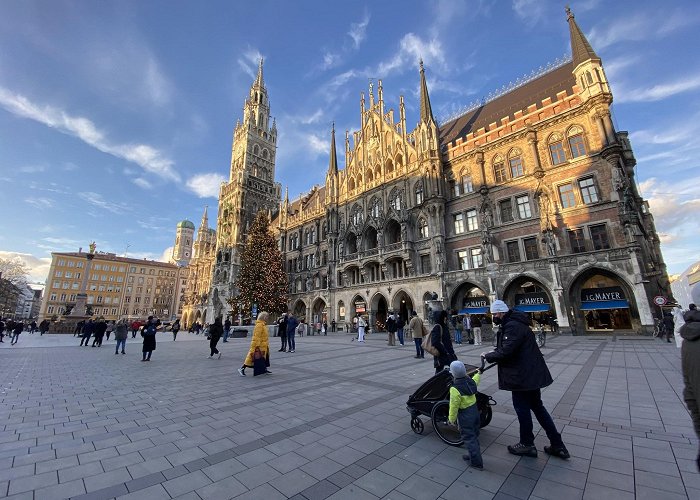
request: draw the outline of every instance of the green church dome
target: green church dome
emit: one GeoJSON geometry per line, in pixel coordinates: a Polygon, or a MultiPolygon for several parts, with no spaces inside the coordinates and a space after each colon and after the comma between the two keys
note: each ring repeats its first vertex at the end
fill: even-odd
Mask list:
{"type": "Polygon", "coordinates": [[[195,225],[190,221],[186,219],[177,224],[177,228],[185,228],[194,230],[195,229],[195,225]]]}

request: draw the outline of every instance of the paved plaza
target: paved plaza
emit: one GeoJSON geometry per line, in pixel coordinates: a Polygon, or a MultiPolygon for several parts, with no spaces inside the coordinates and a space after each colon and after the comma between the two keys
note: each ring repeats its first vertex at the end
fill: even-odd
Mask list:
{"type": "MultiPolygon", "coordinates": [[[[466,450],[447,446],[435,434],[427,418],[423,436],[412,433],[405,403],[409,395],[433,373],[432,359],[414,359],[414,345],[387,347],[384,335],[371,334],[363,346],[346,334],[298,338],[296,353],[278,353],[279,339],[272,338],[272,375],[241,378],[237,373],[249,341],[241,338],[219,345],[223,359],[209,359],[207,340],[184,332],[175,343],[169,333],[161,334],[152,362],[140,363],[140,338],[127,340],[127,355],[114,355],[113,340],[100,348],[78,347],[79,340],[71,336],[21,334],[18,345],[0,344],[2,369],[0,419],[0,497],[30,499],[88,498],[201,499],[235,498],[254,499],[472,499],[700,499],[700,475],[695,470],[697,443],[683,401],[679,351],[675,345],[647,338],[549,337],[544,353],[556,382],[542,393],[573,457],[567,461],[549,457],[541,451],[547,440],[541,433],[537,436],[538,459],[508,455],[505,445],[517,442],[518,428],[508,393],[498,391],[496,369],[484,373],[480,390],[496,398],[493,421],[481,433],[485,471],[471,470],[460,457],[466,450]]],[[[484,347],[463,345],[456,348],[461,360],[475,365],[484,347]]]]}

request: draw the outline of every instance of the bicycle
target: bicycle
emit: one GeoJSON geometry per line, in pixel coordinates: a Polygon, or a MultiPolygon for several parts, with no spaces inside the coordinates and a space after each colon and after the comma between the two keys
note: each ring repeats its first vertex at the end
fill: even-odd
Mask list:
{"type": "Polygon", "coordinates": [[[653,338],[659,338],[663,339],[665,335],[665,328],[662,322],[662,321],[657,319],[655,321],[653,333],[653,338]]]}
{"type": "Polygon", "coordinates": [[[543,325],[540,325],[540,328],[534,332],[536,341],[537,344],[540,349],[544,347],[546,343],[546,333],[543,325]]]}

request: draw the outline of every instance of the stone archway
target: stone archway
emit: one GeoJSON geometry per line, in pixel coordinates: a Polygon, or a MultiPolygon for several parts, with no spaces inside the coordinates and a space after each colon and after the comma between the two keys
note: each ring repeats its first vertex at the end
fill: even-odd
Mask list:
{"type": "Polygon", "coordinates": [[[373,331],[385,331],[385,326],[388,315],[388,302],[385,296],[380,293],[378,293],[373,296],[371,303],[370,316],[370,326],[373,331]]]}
{"type": "Polygon", "coordinates": [[[512,280],[505,286],[503,294],[503,300],[512,308],[528,314],[535,324],[547,325],[554,324],[549,320],[556,317],[556,310],[552,295],[549,290],[542,282],[535,278],[526,275],[522,275],[512,280]]]}
{"type": "Polygon", "coordinates": [[[391,309],[401,317],[404,321],[407,324],[410,319],[411,312],[414,308],[414,304],[413,300],[409,294],[405,290],[401,290],[395,294],[391,303],[391,309]]]}
{"type": "Polygon", "coordinates": [[[320,325],[328,321],[328,308],[326,303],[323,299],[319,297],[313,303],[312,309],[311,324],[314,332],[320,331],[320,325]]]}
{"type": "Polygon", "coordinates": [[[299,298],[294,304],[292,308],[292,313],[297,320],[301,321],[302,319],[306,319],[307,307],[304,301],[299,298]]]}
{"type": "Polygon", "coordinates": [[[598,267],[591,267],[581,272],[572,280],[568,290],[569,311],[567,311],[572,326],[576,333],[584,334],[619,333],[623,334],[643,331],[635,296],[632,289],[625,279],[613,271],[598,267]]]}
{"type": "Polygon", "coordinates": [[[357,326],[358,316],[362,316],[367,318],[368,309],[366,299],[361,296],[362,295],[356,294],[352,299],[348,305],[349,310],[351,314],[346,318],[346,322],[350,325],[353,331],[357,331],[357,326]]]}
{"type": "Polygon", "coordinates": [[[453,291],[450,301],[450,308],[460,314],[484,314],[488,312],[490,301],[488,293],[485,289],[474,283],[470,282],[464,282],[453,291]]]}

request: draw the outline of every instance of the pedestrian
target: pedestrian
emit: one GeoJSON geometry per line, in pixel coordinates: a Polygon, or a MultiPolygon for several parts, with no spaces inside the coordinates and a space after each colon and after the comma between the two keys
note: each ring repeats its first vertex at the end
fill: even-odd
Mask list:
{"type": "Polygon", "coordinates": [[[327,321],[324,321],[322,325],[322,331],[324,336],[327,336],[328,326],[327,321]]]}
{"type": "Polygon", "coordinates": [[[400,314],[396,314],[396,322],[397,334],[400,346],[404,346],[404,329],[406,325],[406,324],[403,318],[400,314]]]}
{"type": "Polygon", "coordinates": [[[508,446],[508,450],[512,455],[537,457],[537,450],[534,443],[532,412],[550,440],[550,446],[544,446],[545,453],[567,460],[570,455],[550,415],[544,406],[541,397],[541,389],[552,384],[553,380],[542,354],[536,343],[534,334],[530,326],[530,319],[524,312],[511,310],[502,300],[495,300],[490,307],[494,324],[501,325],[497,338],[497,345],[495,350],[481,355],[490,363],[498,363],[499,390],[511,391],[513,407],[517,415],[520,429],[520,439],[517,444],[508,446]]]}
{"type": "Polygon", "coordinates": [[[470,321],[474,339],[474,345],[482,345],[482,330],[481,332],[482,324],[482,320],[479,315],[474,315],[470,321]]]}
{"type": "Polygon", "coordinates": [[[335,333],[336,331],[336,322],[333,318],[331,322],[331,332],[335,333]]]}
{"type": "MultiPolygon", "coordinates": [[[[681,350],[682,370],[685,387],[683,394],[684,400],[690,413],[696,435],[700,440],[700,311],[698,311],[695,304],[690,304],[689,309],[684,316],[684,325],[680,328],[680,333],[683,339],[681,350]]],[[[700,473],[700,448],[696,460],[698,471],[700,473]]]]}
{"type": "Polygon", "coordinates": [[[479,412],[476,403],[477,386],[480,380],[480,370],[471,377],[467,376],[465,365],[460,361],[453,361],[450,365],[449,369],[453,379],[453,383],[449,390],[449,403],[448,422],[453,425],[459,424],[460,433],[469,454],[462,455],[463,460],[470,463],[472,468],[483,471],[483,461],[480,449],[479,437],[481,421],[479,412]]]}
{"type": "Polygon", "coordinates": [[[83,329],[84,325],[85,325],[85,321],[83,320],[76,322],[76,326],[74,330],[74,337],[79,334],[80,334],[82,338],[83,329]]]}
{"type": "Polygon", "coordinates": [[[357,337],[358,342],[360,342],[364,343],[365,329],[367,325],[366,321],[364,319],[361,315],[358,315],[357,317],[358,339],[357,337]]]}
{"type": "Polygon", "coordinates": [[[462,328],[463,334],[466,334],[468,343],[471,344],[475,344],[472,335],[472,326],[470,314],[466,313],[462,320],[462,328]]]}
{"type": "Polygon", "coordinates": [[[17,321],[13,323],[11,345],[15,345],[18,341],[20,335],[23,331],[24,330],[24,326],[23,322],[19,321],[17,321]]]}
{"type": "Polygon", "coordinates": [[[93,332],[94,334],[94,338],[93,342],[92,347],[101,347],[105,333],[107,329],[107,325],[104,318],[99,318],[97,322],[95,323],[93,332]]]}
{"type": "Polygon", "coordinates": [[[682,345],[683,340],[681,336],[680,331],[685,322],[684,318],[684,314],[682,309],[679,304],[673,308],[672,312],[674,324],[674,329],[673,331],[676,344],[676,347],[680,349],[682,345]]]}
{"type": "Polygon", "coordinates": [[[448,313],[444,310],[434,310],[433,315],[434,325],[431,331],[431,343],[439,352],[439,356],[434,356],[434,365],[436,374],[440,372],[453,361],[457,359],[451,341],[448,324],[448,313]]]}
{"type": "Polygon", "coordinates": [[[288,346],[288,352],[293,353],[295,352],[295,335],[298,324],[299,324],[297,320],[293,315],[289,315],[287,322],[286,334],[287,338],[288,346]]]}
{"type": "Polygon", "coordinates": [[[221,354],[217,348],[217,344],[224,332],[221,318],[220,316],[215,319],[214,323],[210,325],[209,329],[210,345],[210,353],[209,358],[212,359],[216,353],[219,360],[221,358],[221,354]]]}
{"type": "Polygon", "coordinates": [[[114,320],[107,322],[107,327],[105,332],[106,336],[106,339],[109,340],[110,336],[114,329],[115,325],[115,324],[114,320]]]}
{"type": "Polygon", "coordinates": [[[232,324],[229,317],[227,317],[224,323],[223,328],[223,342],[227,344],[232,324]]]}
{"type": "Polygon", "coordinates": [[[141,326],[140,322],[138,320],[134,320],[131,324],[132,336],[132,338],[135,338],[137,333],[139,330],[141,326]]]}
{"type": "Polygon", "coordinates": [[[81,342],[80,346],[83,346],[83,342],[86,347],[89,345],[89,341],[95,327],[95,323],[92,320],[92,318],[89,318],[82,328],[82,335],[81,342]]]}
{"type": "Polygon", "coordinates": [[[148,319],[142,328],[141,333],[143,340],[142,352],[143,356],[141,361],[143,362],[151,360],[152,351],[156,350],[156,337],[157,329],[160,323],[160,321],[149,315],[148,319]]]}
{"type": "Polygon", "coordinates": [[[422,346],[423,337],[425,333],[425,328],[423,322],[417,315],[416,311],[414,309],[411,313],[411,319],[409,323],[408,330],[414,341],[416,349],[415,359],[424,358],[424,350],[422,346]]]}
{"type": "Polygon", "coordinates": [[[49,329],[50,323],[48,319],[44,319],[39,325],[39,327],[40,335],[43,336],[43,334],[47,333],[49,329]]]}
{"type": "MultiPolygon", "coordinates": [[[[266,369],[265,373],[272,373],[267,369],[270,365],[269,335],[267,325],[270,320],[270,314],[266,312],[262,312],[258,314],[251,340],[250,347],[243,364],[238,370],[239,376],[246,376],[245,369],[254,367],[254,356],[257,348],[265,359],[266,369]]],[[[293,343],[293,336],[291,340],[293,343]]],[[[289,352],[295,352],[293,350],[289,352]]]]}
{"type": "Polygon", "coordinates": [[[281,347],[277,352],[285,352],[287,348],[287,328],[288,316],[286,312],[278,321],[278,335],[281,341],[281,347]]]}
{"type": "Polygon", "coordinates": [[[126,318],[120,319],[115,326],[114,333],[115,338],[116,342],[115,355],[119,353],[121,345],[121,354],[125,354],[125,344],[128,337],[128,323],[126,318]]]}
{"type": "Polygon", "coordinates": [[[674,331],[674,318],[671,312],[665,312],[663,316],[662,323],[667,342],[669,343],[671,342],[670,338],[674,331]]]}
{"type": "Polygon", "coordinates": [[[301,337],[303,337],[306,331],[306,325],[305,320],[306,319],[302,318],[299,323],[297,327],[296,333],[301,337]]]}
{"type": "Polygon", "coordinates": [[[458,315],[454,315],[452,318],[452,323],[454,328],[455,334],[455,343],[458,344],[462,344],[462,330],[463,326],[461,321],[458,315]]]}
{"type": "Polygon", "coordinates": [[[30,322],[30,329],[29,327],[30,334],[34,334],[37,330],[38,332],[37,324],[35,320],[32,320],[31,324],[30,322]]]}
{"type": "Polygon", "coordinates": [[[395,334],[397,329],[396,321],[392,312],[386,320],[386,327],[388,334],[388,346],[395,346],[395,334]]]}
{"type": "Polygon", "coordinates": [[[179,319],[176,319],[171,327],[171,330],[173,334],[173,341],[176,341],[176,338],[179,331],[181,327],[179,319]]]}
{"type": "Polygon", "coordinates": [[[3,341],[5,335],[4,333],[5,327],[5,323],[2,318],[1,316],[0,319],[0,343],[4,343],[4,339],[3,341]]]}

